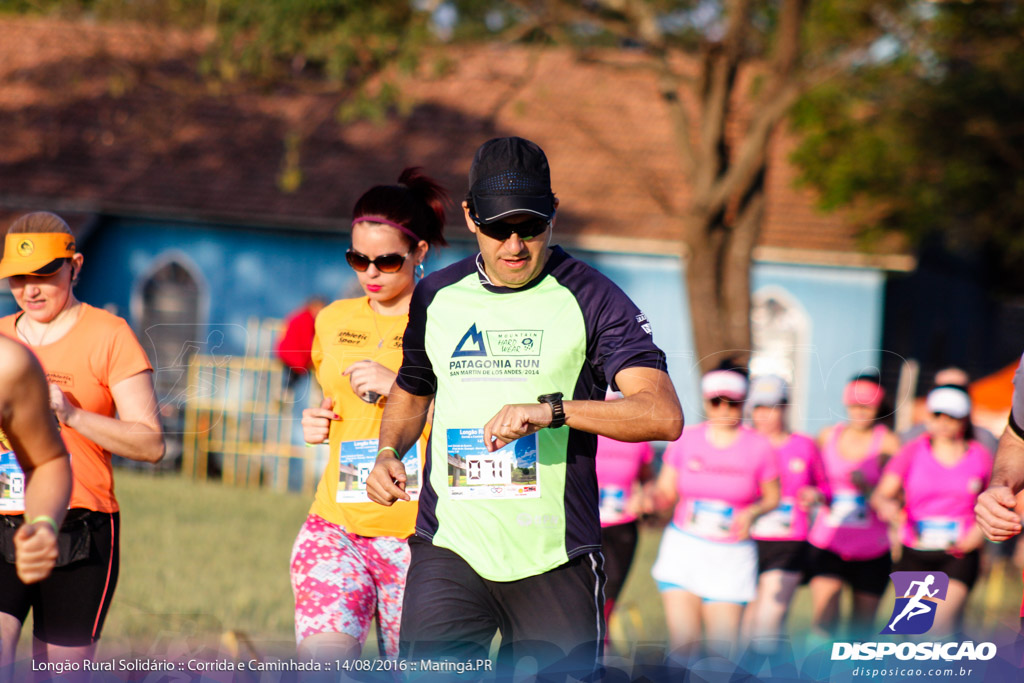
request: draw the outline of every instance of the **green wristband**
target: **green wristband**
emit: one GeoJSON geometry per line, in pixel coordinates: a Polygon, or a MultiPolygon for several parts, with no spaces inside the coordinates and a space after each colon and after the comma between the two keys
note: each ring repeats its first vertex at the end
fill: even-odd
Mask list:
{"type": "Polygon", "coordinates": [[[397,449],[392,447],[388,446],[387,447],[383,447],[378,451],[377,456],[378,457],[385,451],[389,450],[393,452],[396,458],[397,459],[401,459],[397,449]]]}
{"type": "Polygon", "coordinates": [[[45,515],[39,515],[27,523],[34,524],[40,522],[48,522],[53,529],[55,534],[59,534],[59,528],[56,522],[52,517],[45,515]]]}

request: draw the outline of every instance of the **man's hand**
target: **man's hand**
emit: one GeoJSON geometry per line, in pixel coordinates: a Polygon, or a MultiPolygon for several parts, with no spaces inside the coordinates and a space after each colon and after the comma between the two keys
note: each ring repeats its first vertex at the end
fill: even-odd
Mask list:
{"type": "Polygon", "coordinates": [[[484,442],[489,452],[493,452],[518,439],[536,432],[550,424],[552,419],[552,407],[544,402],[534,404],[516,404],[506,405],[493,417],[488,421],[484,428],[484,442]]]}
{"type": "Polygon", "coordinates": [[[26,585],[43,580],[48,576],[55,565],[58,556],[57,543],[57,536],[48,522],[40,521],[32,524],[25,523],[16,531],[14,539],[16,556],[16,570],[19,577],[26,585]]]}
{"type": "Polygon", "coordinates": [[[374,466],[367,478],[366,485],[366,492],[371,501],[390,507],[397,500],[411,501],[411,496],[405,491],[406,481],[406,473],[404,465],[389,449],[378,455],[374,466]]]}
{"type": "Polygon", "coordinates": [[[1017,501],[1016,497],[1008,486],[992,486],[979,495],[975,508],[976,518],[979,526],[989,540],[997,542],[1005,541],[1021,532],[1021,515],[1014,511],[1017,501]]]}

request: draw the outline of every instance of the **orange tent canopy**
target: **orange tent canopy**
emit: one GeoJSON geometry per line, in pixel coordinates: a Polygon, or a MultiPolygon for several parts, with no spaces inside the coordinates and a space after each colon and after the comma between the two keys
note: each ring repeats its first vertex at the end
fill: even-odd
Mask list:
{"type": "Polygon", "coordinates": [[[1015,362],[992,374],[969,384],[969,392],[973,406],[977,409],[987,410],[993,412],[1009,412],[1011,405],[1014,386],[1013,378],[1019,363],[1015,362]]]}

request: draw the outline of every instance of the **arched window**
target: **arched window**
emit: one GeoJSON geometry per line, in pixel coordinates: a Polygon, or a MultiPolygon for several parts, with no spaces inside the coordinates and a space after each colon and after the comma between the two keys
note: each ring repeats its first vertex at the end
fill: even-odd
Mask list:
{"type": "MultiPolygon", "coordinates": [[[[162,422],[167,436],[181,435],[183,429],[183,411],[188,379],[188,361],[198,351],[207,337],[206,320],[208,309],[208,288],[197,266],[183,252],[173,251],[163,254],[154,260],[145,274],[136,281],[131,300],[132,317],[135,322],[139,340],[146,352],[154,369],[154,382],[160,405],[162,422]]],[[[169,441],[169,448],[180,445],[180,436],[169,441]]]]}
{"type": "Polygon", "coordinates": [[[768,286],[757,291],[752,297],[751,326],[753,345],[750,367],[752,376],[771,374],[780,376],[788,382],[791,388],[790,404],[794,407],[789,418],[796,423],[801,422],[807,412],[805,403],[807,392],[810,327],[809,315],[795,298],[786,290],[777,286],[768,286]]]}

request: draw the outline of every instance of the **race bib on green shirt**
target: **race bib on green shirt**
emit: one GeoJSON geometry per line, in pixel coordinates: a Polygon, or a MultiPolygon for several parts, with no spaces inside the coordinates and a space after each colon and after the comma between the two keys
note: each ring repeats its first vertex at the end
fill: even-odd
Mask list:
{"type": "Polygon", "coordinates": [[[540,496],[540,489],[537,473],[537,435],[533,434],[521,438],[493,452],[488,451],[483,439],[483,428],[446,429],[449,476],[449,494],[453,500],[536,498],[540,496]]]}

